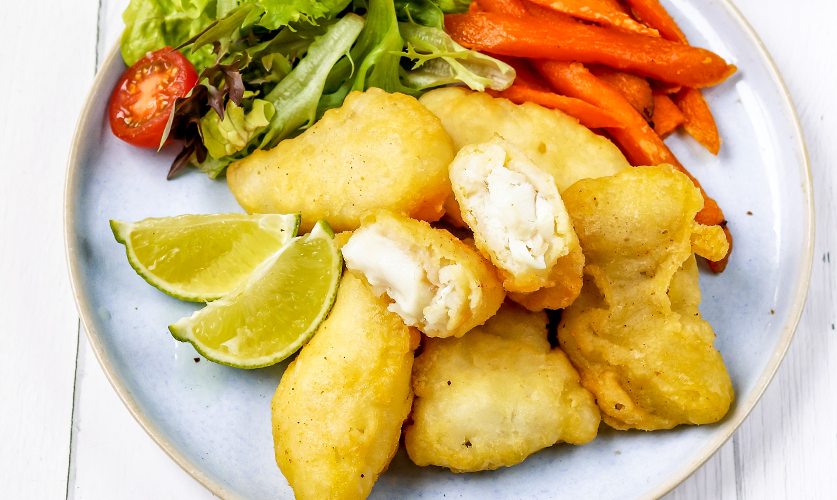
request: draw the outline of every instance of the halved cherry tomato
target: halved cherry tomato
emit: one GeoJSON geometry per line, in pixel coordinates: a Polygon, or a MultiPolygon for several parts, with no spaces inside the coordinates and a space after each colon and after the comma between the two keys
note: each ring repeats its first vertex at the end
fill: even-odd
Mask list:
{"type": "Polygon", "coordinates": [[[138,147],[158,148],[172,109],[176,98],[185,96],[195,85],[198,79],[198,75],[193,65],[180,53],[168,46],[154,52],[150,52],[130,68],[119,81],[111,97],[109,109],[109,118],[112,131],[119,138],[138,147]]]}

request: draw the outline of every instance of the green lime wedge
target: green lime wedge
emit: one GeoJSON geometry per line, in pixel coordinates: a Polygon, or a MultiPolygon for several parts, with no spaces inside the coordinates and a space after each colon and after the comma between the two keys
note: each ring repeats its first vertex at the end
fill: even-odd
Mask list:
{"type": "Polygon", "coordinates": [[[220,299],[169,327],[172,334],[178,340],[192,343],[201,354],[211,361],[239,368],[257,368],[272,365],[291,355],[312,337],[332,306],[342,272],[342,255],[333,240],[333,232],[325,221],[319,221],[310,234],[296,238],[261,264],[244,283],[220,299]]]}
{"type": "Polygon", "coordinates": [[[234,214],[186,215],[162,218],[151,218],[135,223],[111,220],[110,224],[116,240],[125,245],[129,262],[139,275],[151,285],[172,296],[184,300],[199,302],[216,300],[243,283],[255,268],[296,236],[300,222],[300,215],[258,214],[254,215],[234,214]]]}

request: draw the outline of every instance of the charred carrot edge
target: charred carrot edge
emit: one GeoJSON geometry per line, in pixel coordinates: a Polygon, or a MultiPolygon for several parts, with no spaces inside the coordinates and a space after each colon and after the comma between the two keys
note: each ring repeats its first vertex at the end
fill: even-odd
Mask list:
{"type": "Polygon", "coordinates": [[[622,123],[610,113],[586,102],[581,100],[549,92],[545,92],[517,85],[513,85],[503,91],[499,92],[491,90],[486,90],[491,96],[507,99],[517,104],[522,104],[526,102],[532,102],[547,108],[559,110],[575,118],[583,125],[589,128],[622,128],[622,123]]]}
{"type": "Polygon", "coordinates": [[[699,90],[691,88],[685,88],[673,96],[674,102],[685,117],[684,128],[690,134],[702,145],[715,155],[719,153],[721,141],[716,123],[707,103],[699,90]]]}
{"type": "Polygon", "coordinates": [[[486,54],[508,64],[514,68],[516,72],[516,77],[513,84],[544,92],[553,92],[549,85],[525,60],[518,58],[488,53],[486,54]]]}
{"type": "Polygon", "coordinates": [[[719,261],[707,261],[711,271],[716,274],[723,272],[727,266],[732,251],[733,245],[733,239],[731,233],[725,220],[720,225],[722,227],[729,245],[729,249],[725,257],[719,261]]]}
{"type": "Polygon", "coordinates": [[[667,95],[661,92],[656,91],[652,94],[655,102],[654,112],[652,118],[653,127],[656,133],[663,139],[685,122],[685,117],[681,111],[667,95]]]}
{"type": "Polygon", "coordinates": [[[660,37],[658,31],[637,22],[625,13],[613,8],[609,3],[596,0],[530,0],[523,4],[531,10],[527,2],[580,19],[647,36],[660,37]]]}
{"type": "Polygon", "coordinates": [[[445,17],[446,31],[460,44],[471,49],[518,57],[597,63],[674,83],[697,88],[716,84],[723,81],[736,71],[735,66],[729,65],[721,58],[710,51],[665,40],[578,23],[543,19],[532,16],[521,17],[487,12],[472,14],[454,14],[445,17]]]}
{"type": "Polygon", "coordinates": [[[684,44],[688,44],[686,37],[674,20],[668,13],[658,0],[625,0],[639,19],[650,27],[655,28],[664,39],[679,42],[684,44]]]}
{"type": "Polygon", "coordinates": [[[652,115],[654,114],[655,102],[652,89],[648,81],[643,77],[613,69],[605,66],[593,65],[587,68],[595,76],[621,93],[628,101],[643,117],[647,121],[651,120],[652,115]]]}
{"type": "Polygon", "coordinates": [[[632,165],[658,165],[664,163],[670,164],[688,176],[699,189],[704,199],[704,206],[694,219],[703,225],[718,225],[724,220],[723,213],[714,200],[707,195],[699,183],[683,166],[655,132],[642,117],[620,93],[597,78],[580,63],[570,63],[558,61],[538,60],[532,62],[533,66],[544,78],[557,93],[580,99],[600,108],[610,111],[624,124],[624,128],[606,128],[607,132],[615,139],[625,153],[627,158],[632,165]]]}

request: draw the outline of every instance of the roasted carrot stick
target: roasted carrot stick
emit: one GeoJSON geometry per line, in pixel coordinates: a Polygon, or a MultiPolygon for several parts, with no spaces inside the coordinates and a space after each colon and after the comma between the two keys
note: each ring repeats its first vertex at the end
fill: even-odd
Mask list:
{"type": "Polygon", "coordinates": [[[519,16],[525,16],[530,15],[521,0],[479,0],[480,9],[486,12],[497,13],[519,16]]]}
{"type": "Polygon", "coordinates": [[[685,119],[684,115],[667,95],[661,92],[655,91],[653,94],[655,105],[654,112],[651,121],[653,127],[656,133],[662,138],[664,138],[684,123],[685,119]]]}
{"type": "Polygon", "coordinates": [[[561,21],[568,21],[577,22],[576,18],[570,15],[557,10],[545,7],[529,1],[523,0],[523,5],[530,14],[543,18],[561,21]]]}
{"type": "Polygon", "coordinates": [[[673,94],[679,92],[682,88],[682,86],[661,81],[652,79],[649,83],[651,84],[653,90],[661,92],[667,94],[673,94]]]}
{"type": "MultiPolygon", "coordinates": [[[[660,37],[659,33],[654,29],[637,22],[625,13],[615,9],[604,0],[529,0],[530,3],[588,21],[647,36],[660,37]]],[[[527,4],[527,9],[531,9],[527,4]]]]}
{"type": "Polygon", "coordinates": [[[620,92],[637,111],[648,121],[654,113],[655,102],[651,86],[645,78],[629,73],[598,65],[592,65],[587,68],[595,76],[620,92]]]}
{"type": "Polygon", "coordinates": [[[460,14],[448,15],[445,19],[446,31],[460,44],[470,49],[520,57],[598,63],[666,81],[692,87],[701,87],[720,83],[736,71],[735,66],[729,65],[721,58],[710,51],[664,40],[577,23],[542,19],[533,16],[521,17],[485,12],[473,14],[460,14]]]}
{"type": "Polygon", "coordinates": [[[468,13],[472,13],[481,12],[482,10],[480,7],[479,3],[477,0],[473,0],[469,6],[468,13]]]}
{"type": "Polygon", "coordinates": [[[658,0],[625,0],[630,6],[638,18],[646,24],[656,29],[663,38],[667,40],[688,44],[686,37],[674,20],[662,6],[658,0]]]}
{"type": "Polygon", "coordinates": [[[548,84],[524,59],[494,54],[486,53],[488,55],[508,64],[514,68],[516,72],[516,77],[513,84],[544,92],[553,92],[548,84]]]}
{"type": "Polygon", "coordinates": [[[517,104],[522,104],[526,102],[532,102],[547,108],[559,110],[575,118],[583,125],[589,128],[622,128],[622,123],[607,111],[599,108],[581,100],[549,92],[545,92],[517,85],[513,85],[503,91],[499,92],[491,90],[485,91],[493,96],[507,99],[517,104]]]}
{"type": "Polygon", "coordinates": [[[716,156],[720,151],[721,141],[715,120],[704,98],[699,90],[691,88],[685,88],[673,96],[674,102],[685,117],[684,128],[690,134],[701,144],[716,156]]]}
{"type": "Polygon", "coordinates": [[[691,178],[695,186],[699,188],[704,199],[704,206],[694,219],[703,225],[719,225],[724,219],[723,214],[715,201],[706,195],[699,182],[686,170],[660,138],[642,117],[620,93],[597,78],[581,64],[556,61],[538,60],[532,62],[533,66],[547,81],[557,93],[580,99],[613,113],[625,126],[624,128],[608,128],[607,132],[615,139],[625,153],[627,158],[632,165],[656,165],[664,163],[670,164],[691,178]]]}

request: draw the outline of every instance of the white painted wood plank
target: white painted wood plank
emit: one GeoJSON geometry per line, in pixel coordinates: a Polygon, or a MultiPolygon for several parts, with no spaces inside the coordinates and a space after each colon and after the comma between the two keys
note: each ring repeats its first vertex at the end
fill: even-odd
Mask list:
{"type": "Polygon", "coordinates": [[[757,0],[735,0],[741,11],[759,33],[783,75],[801,118],[812,165],[817,219],[816,255],[808,301],[799,329],[784,362],[764,397],[738,432],[738,463],[741,500],[793,498],[835,498],[837,490],[837,338],[835,311],[835,267],[837,263],[837,228],[835,199],[837,183],[837,143],[834,131],[837,124],[837,100],[834,96],[832,83],[837,71],[837,35],[827,21],[837,16],[837,3],[812,0],[804,0],[790,4],[757,0]],[[829,253],[834,253],[834,265],[829,260],[829,253]]]}
{"type": "Polygon", "coordinates": [[[142,429],[132,417],[108,382],[89,346],[83,331],[80,341],[73,432],[73,452],[67,500],[100,500],[117,498],[121,500],[182,500],[207,500],[217,498],[179,467],[142,429]]]}
{"type": "Polygon", "coordinates": [[[733,442],[729,440],[707,463],[662,499],[666,500],[695,500],[699,499],[726,500],[737,500],[733,442]]]}
{"type": "Polygon", "coordinates": [[[4,41],[0,48],[0,58],[4,65],[0,86],[3,108],[0,118],[0,164],[4,168],[0,189],[0,319],[0,490],[4,498],[63,498],[66,490],[78,324],[64,259],[62,210],[64,172],[73,129],[94,75],[97,0],[81,0],[70,2],[4,2],[0,25],[4,41]]]}

